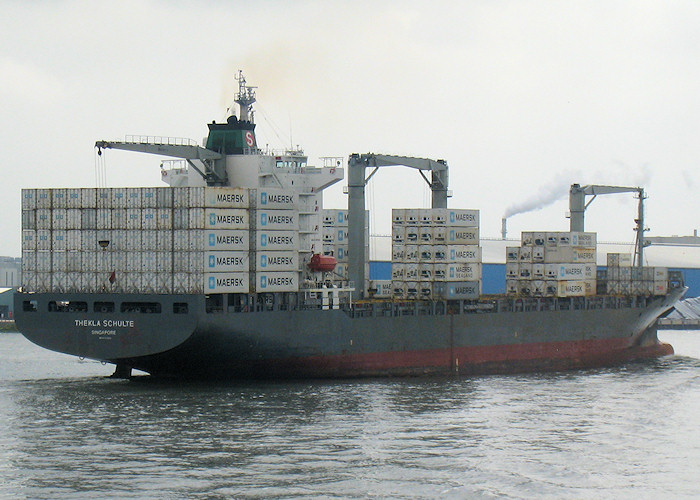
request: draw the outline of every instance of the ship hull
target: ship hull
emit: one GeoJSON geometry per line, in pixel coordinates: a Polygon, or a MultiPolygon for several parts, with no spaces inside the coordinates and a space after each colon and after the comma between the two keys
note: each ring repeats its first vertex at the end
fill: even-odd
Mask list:
{"type": "Polygon", "coordinates": [[[683,292],[676,289],[667,296],[646,301],[638,306],[617,308],[488,312],[465,314],[421,314],[397,314],[392,305],[366,312],[335,310],[298,310],[225,313],[206,312],[204,297],[183,295],[99,295],[100,302],[159,303],[163,309],[158,315],[135,312],[94,312],[93,296],[82,294],[61,294],[61,300],[88,304],[85,311],[46,312],[48,303],[57,299],[51,294],[16,294],[17,328],[31,341],[48,349],[138,369],[154,375],[188,378],[324,378],[501,373],[560,370],[612,365],[635,359],[662,356],[673,352],[671,347],[658,342],[654,325],[657,318],[670,309],[683,292]],[[174,313],[177,304],[188,304],[187,314],[174,313]],[[36,310],[27,311],[26,302],[33,302],[36,310]]]}

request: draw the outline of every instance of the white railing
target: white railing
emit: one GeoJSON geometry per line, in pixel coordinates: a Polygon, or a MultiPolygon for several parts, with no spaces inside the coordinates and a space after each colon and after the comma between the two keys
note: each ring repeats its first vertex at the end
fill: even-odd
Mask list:
{"type": "Polygon", "coordinates": [[[129,143],[148,144],[158,145],[160,144],[164,145],[187,146],[198,146],[197,141],[187,138],[157,136],[135,135],[126,135],[125,142],[129,143]]]}

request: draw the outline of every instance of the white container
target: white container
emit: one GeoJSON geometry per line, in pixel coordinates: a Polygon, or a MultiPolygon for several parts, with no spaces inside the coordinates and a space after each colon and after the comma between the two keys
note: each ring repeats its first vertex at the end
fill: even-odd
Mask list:
{"type": "Polygon", "coordinates": [[[653,281],[653,289],[652,294],[656,296],[665,295],[668,293],[668,283],[667,279],[662,281],[653,281]]]}
{"type": "Polygon", "coordinates": [[[406,298],[411,299],[417,299],[419,294],[419,290],[420,284],[416,281],[407,281],[405,284],[406,298]]]}
{"type": "Polygon", "coordinates": [[[35,251],[37,248],[36,230],[22,230],[22,251],[35,251]]]}
{"type": "Polygon", "coordinates": [[[130,273],[135,272],[142,272],[142,252],[131,251],[127,253],[127,263],[126,272],[130,273]]]}
{"type": "Polygon", "coordinates": [[[190,187],[188,195],[189,199],[189,208],[205,208],[205,187],[190,187]]]}
{"type": "Polygon", "coordinates": [[[92,208],[84,208],[79,210],[80,215],[80,219],[79,226],[75,229],[84,229],[93,230],[97,228],[97,213],[96,209],[92,208]]]}
{"type": "Polygon", "coordinates": [[[205,229],[248,229],[249,225],[249,214],[247,210],[243,209],[217,209],[207,208],[204,212],[205,229]]]}
{"type": "Polygon", "coordinates": [[[447,209],[447,219],[446,224],[451,226],[466,227],[479,227],[479,210],[463,209],[447,209]]]}
{"type": "Polygon", "coordinates": [[[403,281],[396,281],[392,280],[391,285],[392,293],[392,297],[399,299],[406,298],[406,283],[403,281]]]}
{"type": "Polygon", "coordinates": [[[142,232],[139,230],[127,230],[126,235],[127,251],[132,252],[138,252],[142,250],[142,232]]]}
{"type": "Polygon", "coordinates": [[[299,234],[295,231],[258,230],[254,233],[257,247],[257,250],[299,250],[299,234]]]}
{"type": "Polygon", "coordinates": [[[533,247],[542,247],[546,245],[546,233],[544,232],[532,232],[532,243],[533,247]]]}
{"type": "Polygon", "coordinates": [[[172,209],[168,208],[156,208],[156,228],[160,230],[171,230],[173,227],[173,216],[172,209]]]}
{"type": "Polygon", "coordinates": [[[22,226],[21,224],[22,229],[26,229],[33,230],[37,229],[36,226],[36,210],[22,210],[22,226]]]}
{"type": "Polygon", "coordinates": [[[405,278],[406,281],[417,281],[419,276],[419,264],[415,263],[405,264],[405,271],[406,269],[405,278]]]}
{"type": "Polygon", "coordinates": [[[142,230],[142,241],[141,250],[151,252],[159,250],[158,241],[158,231],[152,230],[142,230]]]}
{"type": "Polygon", "coordinates": [[[203,280],[205,293],[249,293],[249,273],[231,272],[229,273],[206,273],[203,280]]]}
{"type": "Polygon", "coordinates": [[[619,270],[619,277],[620,281],[630,281],[631,279],[631,268],[629,267],[620,267],[619,270]]]}
{"type": "Polygon", "coordinates": [[[146,230],[156,230],[158,227],[158,223],[157,218],[158,212],[156,208],[142,208],[141,211],[141,227],[146,230]]]}
{"type": "Polygon", "coordinates": [[[522,263],[522,262],[518,264],[518,279],[523,280],[528,280],[532,279],[532,264],[528,263],[522,263]]]}
{"type": "Polygon", "coordinates": [[[203,252],[196,251],[198,252],[189,252],[189,257],[190,261],[189,270],[190,273],[200,273],[204,272],[205,266],[204,268],[204,263],[203,252]]]}
{"type": "Polygon", "coordinates": [[[447,223],[448,215],[448,209],[432,209],[431,212],[433,225],[444,225],[447,223]]]}
{"type": "Polygon", "coordinates": [[[419,212],[419,224],[425,226],[432,226],[433,221],[433,217],[432,210],[430,209],[420,209],[419,212]]]}
{"type": "Polygon", "coordinates": [[[130,208],[126,210],[126,230],[140,230],[142,227],[142,222],[141,218],[142,216],[140,208],[130,208]]]}
{"type": "Polygon", "coordinates": [[[50,189],[36,189],[35,192],[36,209],[50,209],[52,205],[52,197],[50,189]]]}
{"type": "Polygon", "coordinates": [[[51,205],[53,209],[67,209],[67,189],[63,188],[55,188],[51,190],[51,201],[52,205],[51,205]]]}
{"type": "Polygon", "coordinates": [[[173,279],[172,274],[168,272],[164,273],[160,272],[155,274],[156,293],[163,294],[173,294],[173,285],[172,287],[173,279]]]}
{"type": "Polygon", "coordinates": [[[545,249],[547,249],[543,246],[533,246],[531,256],[532,254],[532,262],[535,263],[544,263],[545,261],[545,249]]]}
{"type": "MultiPolygon", "coordinates": [[[[76,273],[83,271],[83,252],[66,252],[62,254],[63,263],[58,265],[61,267],[55,270],[61,270],[65,272],[76,273]]],[[[88,260],[87,256],[85,260],[87,265],[89,258],[88,260]]]]}
{"type": "Polygon", "coordinates": [[[443,281],[447,280],[447,276],[448,264],[442,263],[433,264],[433,276],[435,281],[443,281]]]}
{"type": "Polygon", "coordinates": [[[418,281],[428,281],[432,282],[434,279],[434,265],[426,263],[420,263],[418,266],[418,281]]]}
{"type": "Polygon", "coordinates": [[[406,276],[406,264],[398,263],[394,262],[392,265],[392,281],[404,281],[406,276]]]}
{"type": "Polygon", "coordinates": [[[349,250],[348,245],[339,245],[334,247],[334,251],[333,255],[336,255],[337,262],[341,262],[345,263],[349,262],[349,250]]]}
{"type": "Polygon", "coordinates": [[[189,250],[192,252],[198,251],[200,252],[205,249],[204,230],[194,229],[189,231],[189,250]]]}
{"type": "Polygon", "coordinates": [[[101,209],[108,209],[112,208],[112,194],[110,188],[96,188],[96,208],[101,209]]]}
{"type": "Polygon", "coordinates": [[[115,208],[126,209],[128,204],[128,188],[111,188],[110,192],[111,196],[111,208],[115,208]]]}
{"type": "Polygon", "coordinates": [[[668,282],[668,268],[664,267],[651,267],[651,280],[656,281],[663,281],[668,282]]]}
{"type": "Polygon", "coordinates": [[[22,203],[22,210],[36,210],[36,201],[37,191],[34,189],[21,189],[22,203]]]}
{"type": "Polygon", "coordinates": [[[545,263],[564,263],[568,262],[573,263],[596,263],[596,248],[565,246],[559,246],[557,247],[547,247],[545,253],[545,263]]]}
{"type": "Polygon", "coordinates": [[[521,246],[525,247],[529,247],[533,246],[534,242],[534,232],[528,231],[524,231],[522,232],[521,233],[521,246]]]}
{"type": "Polygon", "coordinates": [[[156,233],[156,249],[161,252],[169,252],[173,251],[173,242],[174,232],[165,230],[157,230],[156,233]]]}
{"type": "Polygon", "coordinates": [[[479,263],[460,263],[458,264],[447,264],[447,274],[445,279],[448,281],[479,281],[482,277],[482,265],[479,263]]]}
{"type": "Polygon", "coordinates": [[[393,224],[392,227],[392,244],[401,244],[405,243],[405,226],[401,225],[393,224]]]}
{"type": "MultiPolygon", "coordinates": [[[[99,269],[98,268],[98,257],[102,256],[96,251],[85,251],[83,252],[79,252],[82,266],[81,271],[86,272],[96,273],[99,269]]],[[[74,253],[72,252],[67,252],[67,254],[74,253]]]]}
{"type": "Polygon", "coordinates": [[[143,187],[145,188],[140,188],[141,192],[141,208],[158,208],[158,201],[157,192],[163,188],[149,187],[143,187]]]}
{"type": "Polygon", "coordinates": [[[392,209],[392,224],[403,225],[405,224],[405,209],[392,209]]]}
{"type": "Polygon", "coordinates": [[[392,261],[395,262],[403,262],[405,259],[405,246],[402,244],[394,244],[392,247],[392,261]]]}
{"type": "Polygon", "coordinates": [[[470,245],[448,245],[447,250],[448,262],[458,263],[467,262],[465,263],[477,262],[481,262],[482,254],[481,247],[470,245]]]}
{"type": "Polygon", "coordinates": [[[607,267],[630,267],[632,264],[632,258],[631,254],[621,253],[607,253],[607,267]]]}
{"type": "Polygon", "coordinates": [[[519,281],[513,279],[510,279],[506,280],[506,294],[509,295],[517,295],[519,292],[519,281]]]}
{"type": "Polygon", "coordinates": [[[93,229],[112,229],[112,209],[98,208],[95,214],[95,225],[93,229]]]}
{"type": "Polygon", "coordinates": [[[577,247],[590,247],[595,248],[597,244],[597,233],[593,232],[570,232],[570,245],[577,247]]]}
{"type": "Polygon", "coordinates": [[[95,253],[95,270],[98,272],[107,273],[107,277],[109,277],[109,274],[116,269],[112,263],[112,259],[113,253],[109,252],[104,252],[100,251],[95,253]]]}
{"type": "Polygon", "coordinates": [[[152,274],[156,273],[158,269],[157,254],[158,253],[150,251],[148,252],[142,252],[141,261],[141,272],[146,273],[152,274]]]}
{"type": "Polygon", "coordinates": [[[35,290],[39,293],[44,293],[52,291],[52,274],[49,272],[37,272],[35,275],[36,283],[35,290]]]}
{"type": "Polygon", "coordinates": [[[71,251],[78,251],[82,249],[82,232],[79,230],[67,230],[66,233],[66,250],[71,251]]]}
{"type": "Polygon", "coordinates": [[[545,264],[539,263],[533,263],[532,266],[532,278],[536,280],[542,280],[546,278],[545,271],[545,264]]]}
{"type": "Polygon", "coordinates": [[[564,263],[560,264],[556,264],[557,268],[557,280],[595,280],[596,276],[596,271],[597,269],[595,264],[579,263],[564,263]]]}
{"type": "Polygon", "coordinates": [[[520,280],[518,283],[518,294],[524,296],[532,296],[533,288],[533,283],[529,280],[520,280]]]}
{"type": "Polygon", "coordinates": [[[76,229],[81,229],[82,225],[81,214],[81,209],[70,208],[65,210],[65,229],[69,230],[76,229]]]}
{"type": "Polygon", "coordinates": [[[563,297],[588,296],[595,295],[596,291],[596,280],[578,280],[576,281],[559,281],[557,285],[557,297],[563,297]]]}
{"type": "Polygon", "coordinates": [[[433,263],[433,245],[419,245],[419,261],[423,263],[433,263]]]}
{"type": "Polygon", "coordinates": [[[160,188],[156,188],[156,208],[167,208],[169,209],[173,207],[173,188],[167,187],[160,188]]]}
{"type": "Polygon", "coordinates": [[[432,235],[433,244],[438,245],[445,245],[447,242],[447,229],[443,226],[433,226],[432,231],[432,235]]]}
{"type": "Polygon", "coordinates": [[[448,226],[446,229],[447,243],[453,245],[479,245],[479,227],[456,227],[448,226]]]}
{"type": "MultiPolygon", "coordinates": [[[[189,192],[191,188],[189,187],[172,187],[173,201],[173,208],[190,208],[189,192]]],[[[187,286],[184,282],[183,283],[179,283],[177,288],[180,288],[180,286],[187,286]]]]}
{"type": "Polygon", "coordinates": [[[506,247],[506,263],[515,263],[519,262],[519,253],[520,247],[506,247]]]}
{"type": "Polygon", "coordinates": [[[40,251],[47,251],[51,250],[51,244],[52,240],[51,235],[51,231],[47,230],[36,230],[36,249],[40,251]]]}
{"type": "Polygon", "coordinates": [[[37,262],[36,258],[37,252],[33,250],[23,250],[22,253],[21,266],[22,276],[24,279],[24,275],[29,272],[36,272],[36,268],[37,262]]]}
{"type": "Polygon", "coordinates": [[[52,224],[51,228],[55,230],[63,230],[67,229],[67,209],[52,209],[52,220],[51,224],[52,224]]]}
{"type": "Polygon", "coordinates": [[[418,225],[420,218],[420,209],[405,209],[404,214],[405,219],[404,220],[406,225],[418,225]]]}
{"type": "Polygon", "coordinates": [[[209,273],[226,272],[248,272],[250,267],[248,252],[226,251],[216,251],[214,252],[206,252],[202,254],[204,259],[204,270],[209,273]]]}
{"type": "Polygon", "coordinates": [[[347,244],[348,240],[348,231],[346,228],[342,228],[338,227],[340,228],[336,228],[335,239],[336,243],[340,244],[345,243],[347,244]]]}
{"type": "MultiPolygon", "coordinates": [[[[114,230],[110,232],[111,238],[108,248],[113,251],[126,252],[129,246],[129,232],[126,230],[114,230]]],[[[101,233],[97,230],[96,235],[97,241],[95,242],[99,247],[99,242],[102,238],[101,233]]],[[[132,240],[133,243],[133,237],[132,240]]]]}
{"type": "Polygon", "coordinates": [[[205,248],[212,251],[246,251],[249,249],[250,237],[250,233],[246,230],[205,230],[204,234],[205,248]]]}
{"type": "Polygon", "coordinates": [[[47,209],[37,209],[35,221],[37,230],[50,230],[52,225],[52,215],[51,210],[47,209]]]}
{"type": "MultiPolygon", "coordinates": [[[[56,272],[67,272],[66,263],[66,251],[51,251],[51,264],[50,271],[55,273],[56,272]]],[[[80,262],[80,254],[75,252],[78,256],[78,262],[80,262]]],[[[76,269],[72,269],[72,270],[80,271],[80,266],[76,269]]]]}
{"type": "Polygon", "coordinates": [[[298,272],[257,272],[255,276],[255,288],[254,292],[260,293],[273,292],[291,292],[298,291],[299,287],[298,280],[298,272]]]}
{"type": "Polygon", "coordinates": [[[189,229],[205,229],[205,208],[189,208],[189,229]]]}
{"type": "Polygon", "coordinates": [[[370,289],[376,290],[374,293],[374,297],[381,298],[388,298],[392,296],[392,280],[374,280],[370,282],[370,289]]]}
{"type": "Polygon", "coordinates": [[[403,262],[409,263],[413,263],[414,261],[416,264],[419,260],[419,245],[405,245],[405,261],[403,262]]]}
{"type": "Polygon", "coordinates": [[[448,261],[448,249],[447,245],[433,245],[433,262],[438,263],[444,263],[448,261]]]}
{"type": "Polygon", "coordinates": [[[190,252],[186,251],[181,252],[177,252],[173,253],[173,272],[176,273],[190,272],[190,252]]]}
{"type": "Polygon", "coordinates": [[[520,248],[519,255],[519,261],[523,263],[531,263],[532,261],[532,253],[533,247],[529,246],[523,246],[520,248]]]}
{"type": "MultiPolygon", "coordinates": [[[[288,210],[259,210],[257,212],[257,228],[265,230],[299,230],[299,222],[298,215],[296,212],[288,210]]],[[[340,236],[346,232],[339,228],[337,241],[344,241],[344,237],[340,236]]]]}
{"type": "Polygon", "coordinates": [[[539,297],[546,296],[546,282],[542,280],[532,280],[531,285],[532,295],[539,297]]]}
{"type": "MultiPolygon", "coordinates": [[[[127,221],[128,223],[127,210],[125,209],[111,209],[111,229],[127,229],[127,221]]],[[[99,220],[98,222],[98,229],[99,227],[99,220]]]]}
{"type": "Polygon", "coordinates": [[[292,191],[276,188],[258,188],[256,196],[256,205],[258,210],[265,209],[294,210],[298,211],[299,207],[298,193],[292,191]]]}
{"type": "Polygon", "coordinates": [[[55,230],[51,232],[51,251],[66,251],[66,242],[67,234],[65,230],[55,230]]]}
{"type": "Polygon", "coordinates": [[[299,253],[295,251],[264,251],[255,253],[255,259],[256,271],[297,271],[299,268],[299,253]]]}
{"type": "Polygon", "coordinates": [[[419,244],[419,226],[410,225],[405,227],[405,244],[419,244]]]}
{"type": "MultiPolygon", "coordinates": [[[[179,294],[187,294],[191,292],[190,281],[190,277],[189,273],[185,272],[175,272],[172,276],[172,293],[179,294]]],[[[222,279],[221,283],[224,284],[226,283],[225,278],[224,279],[225,274],[219,274],[218,276],[222,279]]],[[[210,291],[213,293],[220,293],[214,288],[210,291]]],[[[208,281],[208,276],[203,277],[206,284],[208,281]]],[[[210,290],[205,285],[205,290],[206,288],[208,293],[210,290]]],[[[202,279],[202,276],[199,277],[202,279]]]]}
{"type": "Polygon", "coordinates": [[[141,209],[142,207],[141,188],[126,188],[126,205],[127,209],[141,209]]]}
{"type": "Polygon", "coordinates": [[[444,288],[444,294],[445,298],[458,300],[459,299],[473,300],[478,299],[481,293],[481,283],[478,281],[467,281],[463,282],[448,282],[444,288]]]}
{"type": "Polygon", "coordinates": [[[506,265],[505,276],[506,274],[506,279],[518,279],[519,277],[519,264],[517,263],[511,262],[507,262],[506,265]]]}
{"type": "Polygon", "coordinates": [[[73,208],[93,208],[93,209],[97,207],[97,188],[80,188],[80,202],[79,206],[73,208]]]}
{"type": "Polygon", "coordinates": [[[173,273],[173,252],[156,252],[156,272],[161,273],[173,273]]]}

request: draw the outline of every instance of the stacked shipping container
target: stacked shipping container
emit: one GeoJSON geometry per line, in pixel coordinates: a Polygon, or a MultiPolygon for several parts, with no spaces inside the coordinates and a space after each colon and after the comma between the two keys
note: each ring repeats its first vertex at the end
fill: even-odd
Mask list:
{"type": "MultiPolygon", "coordinates": [[[[323,225],[322,230],[323,254],[336,257],[337,265],[333,272],[335,281],[345,281],[349,279],[348,272],[349,255],[348,250],[348,211],[341,209],[322,209],[322,216],[323,225]]],[[[369,212],[365,211],[365,246],[364,248],[365,276],[369,276],[369,212]]]]}
{"type": "Polygon", "coordinates": [[[506,252],[506,294],[511,295],[554,297],[587,296],[596,294],[596,234],[584,232],[522,232],[520,247],[507,247],[506,252]]]}
{"type": "Polygon", "coordinates": [[[299,256],[298,251],[298,216],[296,212],[296,196],[279,190],[261,189],[185,187],[178,188],[23,189],[23,286],[27,291],[46,292],[200,293],[274,291],[293,291],[298,289],[299,256]]]}
{"type": "MultiPolygon", "coordinates": [[[[394,298],[418,298],[477,299],[481,292],[481,248],[479,244],[479,210],[431,209],[393,209],[392,214],[392,274],[391,293],[394,298]]],[[[376,281],[377,294],[386,293],[386,285],[376,281]]]]}
{"type": "Polygon", "coordinates": [[[607,253],[606,292],[612,295],[665,295],[668,291],[669,273],[666,267],[632,267],[632,259],[630,254],[607,253]]]}

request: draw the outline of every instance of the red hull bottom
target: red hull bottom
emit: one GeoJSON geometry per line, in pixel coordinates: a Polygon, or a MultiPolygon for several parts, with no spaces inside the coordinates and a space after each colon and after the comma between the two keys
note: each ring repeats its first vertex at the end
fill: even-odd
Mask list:
{"type": "Polygon", "coordinates": [[[507,374],[518,373],[574,370],[617,365],[636,360],[651,359],[674,354],[672,345],[657,342],[642,346],[624,347],[625,339],[612,340],[603,340],[519,345],[481,346],[435,350],[320,356],[272,360],[247,366],[240,375],[255,378],[329,378],[391,376],[507,374]]]}

